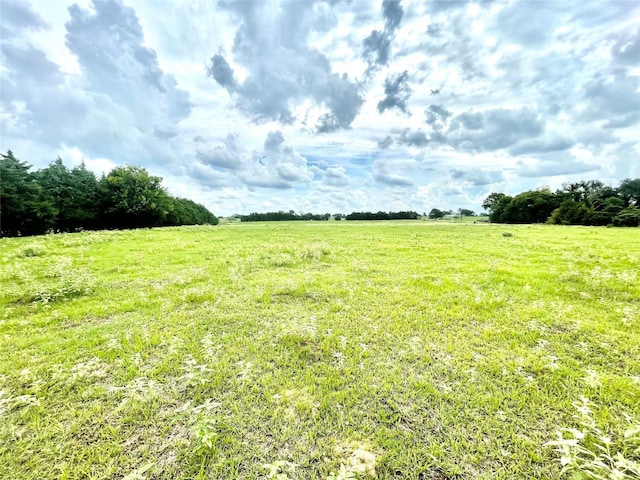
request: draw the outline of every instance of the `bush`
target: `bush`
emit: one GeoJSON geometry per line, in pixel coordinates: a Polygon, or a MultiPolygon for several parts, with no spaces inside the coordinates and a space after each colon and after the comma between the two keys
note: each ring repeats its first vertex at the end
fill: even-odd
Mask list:
{"type": "Polygon", "coordinates": [[[636,227],[640,226],[640,208],[632,206],[622,210],[620,213],[613,218],[613,222],[614,226],[627,227],[636,227]]]}

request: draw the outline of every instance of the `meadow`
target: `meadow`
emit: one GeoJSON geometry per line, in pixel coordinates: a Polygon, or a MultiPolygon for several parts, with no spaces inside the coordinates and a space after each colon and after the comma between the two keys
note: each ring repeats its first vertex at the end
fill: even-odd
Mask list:
{"type": "Polygon", "coordinates": [[[95,232],[0,239],[0,479],[128,479],[254,478],[338,480],[351,478],[444,479],[535,479],[596,478],[639,478],[640,446],[640,231],[633,229],[399,221],[262,223],[95,232]]]}

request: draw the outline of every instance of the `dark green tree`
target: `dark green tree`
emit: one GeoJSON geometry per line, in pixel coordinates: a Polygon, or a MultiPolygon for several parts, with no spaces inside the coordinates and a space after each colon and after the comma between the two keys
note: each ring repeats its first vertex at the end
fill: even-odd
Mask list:
{"type": "Polygon", "coordinates": [[[584,203],[575,201],[571,198],[566,198],[560,205],[560,206],[553,211],[548,221],[550,223],[564,225],[583,225],[587,223],[592,212],[584,203]]]}
{"type": "Polygon", "coordinates": [[[171,199],[162,186],[160,177],[149,175],[146,169],[136,166],[128,165],[115,168],[105,177],[100,180],[100,184],[102,200],[102,205],[107,227],[120,228],[152,227],[162,225],[171,209],[171,199]]]}
{"type": "Polygon", "coordinates": [[[219,223],[219,219],[205,207],[188,199],[171,197],[171,208],[164,223],[167,225],[196,225],[209,224],[216,225],[219,223]]]}
{"type": "Polygon", "coordinates": [[[44,233],[54,225],[56,210],[52,204],[43,193],[42,189],[36,180],[35,175],[30,172],[31,166],[25,162],[18,160],[10,149],[6,155],[0,154],[0,235],[5,236],[32,235],[44,233]]]}
{"type": "Polygon", "coordinates": [[[640,226],[640,208],[635,206],[629,206],[621,211],[612,219],[612,223],[614,226],[631,227],[636,227],[640,226]]]}
{"type": "Polygon", "coordinates": [[[501,217],[501,221],[505,223],[545,223],[558,206],[558,198],[546,188],[542,190],[527,191],[517,195],[507,204],[501,217]]]}
{"type": "Polygon", "coordinates": [[[57,212],[54,226],[54,230],[70,232],[80,229],[94,228],[97,212],[96,202],[98,185],[94,174],[86,170],[84,163],[70,171],[59,157],[47,167],[42,169],[35,173],[36,180],[41,187],[45,196],[53,205],[57,212]]]}
{"type": "Polygon", "coordinates": [[[625,206],[635,205],[636,206],[640,206],[640,178],[633,179],[627,178],[621,182],[618,188],[618,192],[621,198],[624,200],[625,206]]]}
{"type": "Polygon", "coordinates": [[[444,217],[447,213],[447,212],[440,210],[436,208],[432,208],[427,216],[431,219],[440,219],[444,217]]]}
{"type": "Polygon", "coordinates": [[[500,223],[507,221],[503,219],[504,214],[507,207],[513,198],[503,193],[492,192],[483,202],[482,207],[490,213],[489,218],[491,222],[500,223]]]}

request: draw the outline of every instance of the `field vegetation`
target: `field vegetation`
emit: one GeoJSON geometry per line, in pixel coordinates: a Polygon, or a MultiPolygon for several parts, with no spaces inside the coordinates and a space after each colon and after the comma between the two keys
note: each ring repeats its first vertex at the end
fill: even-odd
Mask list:
{"type": "Polygon", "coordinates": [[[356,478],[443,479],[640,478],[640,237],[636,229],[395,221],[369,222],[237,223],[212,226],[93,232],[0,239],[0,479],[213,478],[339,479],[356,478]]]}

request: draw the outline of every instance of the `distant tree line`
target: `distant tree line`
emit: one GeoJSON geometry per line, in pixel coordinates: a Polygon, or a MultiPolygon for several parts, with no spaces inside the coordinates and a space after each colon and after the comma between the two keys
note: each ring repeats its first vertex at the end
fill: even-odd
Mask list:
{"type": "Polygon", "coordinates": [[[162,186],[160,177],[150,175],[144,168],[130,165],[117,167],[99,179],[82,164],[71,169],[67,168],[59,158],[46,167],[32,173],[30,164],[18,160],[10,150],[5,155],[0,153],[0,236],[19,236],[34,235],[49,232],[72,232],[81,230],[118,229],[174,225],[217,224],[219,219],[205,207],[187,199],[170,196],[162,186]]]}
{"type": "Polygon", "coordinates": [[[331,215],[330,213],[322,214],[315,214],[309,213],[297,214],[292,210],[286,212],[282,211],[262,213],[251,213],[248,215],[240,215],[241,222],[252,222],[275,221],[296,221],[311,220],[326,221],[330,219],[331,215]]]}
{"type": "Polygon", "coordinates": [[[368,212],[353,212],[345,216],[345,220],[391,220],[410,219],[414,220],[418,218],[418,214],[413,211],[387,212],[380,211],[376,213],[368,212]]]}
{"type": "Polygon", "coordinates": [[[441,219],[446,216],[463,217],[475,217],[476,213],[473,210],[461,208],[455,213],[450,210],[442,210],[434,208],[429,211],[428,218],[433,219],[441,219]]]}
{"type": "Polygon", "coordinates": [[[547,188],[524,192],[512,197],[503,193],[491,193],[483,202],[483,208],[490,213],[489,217],[491,222],[500,223],[545,223],[568,225],[603,225],[640,227],[640,178],[623,180],[617,188],[605,185],[599,180],[583,181],[563,184],[562,188],[553,193],[547,188]]]}

